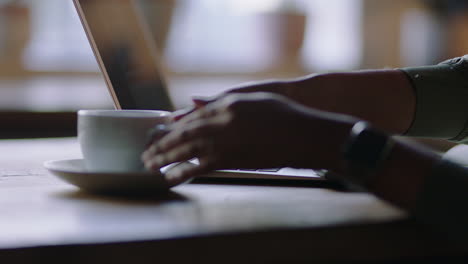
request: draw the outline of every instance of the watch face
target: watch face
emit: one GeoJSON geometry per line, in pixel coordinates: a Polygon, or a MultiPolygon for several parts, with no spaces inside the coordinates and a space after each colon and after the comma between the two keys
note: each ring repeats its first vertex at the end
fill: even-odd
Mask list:
{"type": "Polygon", "coordinates": [[[390,137],[384,133],[377,130],[373,129],[367,124],[363,122],[358,122],[353,128],[349,140],[345,146],[344,155],[345,159],[353,163],[369,168],[375,168],[383,157],[389,147],[390,137]]]}

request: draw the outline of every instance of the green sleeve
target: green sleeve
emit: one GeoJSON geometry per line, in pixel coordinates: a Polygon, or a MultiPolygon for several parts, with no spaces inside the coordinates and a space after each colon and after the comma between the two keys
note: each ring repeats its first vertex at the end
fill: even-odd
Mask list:
{"type": "Polygon", "coordinates": [[[400,69],[407,74],[415,90],[416,98],[416,111],[413,123],[407,132],[407,136],[440,138],[447,139],[462,143],[468,143],[468,54],[463,57],[452,59],[437,65],[420,67],[405,68],[400,69]]]}

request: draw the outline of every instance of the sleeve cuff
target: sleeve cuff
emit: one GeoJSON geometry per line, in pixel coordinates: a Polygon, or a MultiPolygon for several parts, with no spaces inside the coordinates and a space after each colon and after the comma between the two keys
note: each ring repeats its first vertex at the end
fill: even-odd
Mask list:
{"type": "Polygon", "coordinates": [[[467,63],[468,58],[464,58],[454,59],[439,65],[409,68],[400,69],[407,74],[415,90],[417,103],[415,117],[413,123],[407,132],[408,136],[442,138],[452,140],[459,140],[460,136],[466,128],[468,117],[468,68],[467,63]]]}

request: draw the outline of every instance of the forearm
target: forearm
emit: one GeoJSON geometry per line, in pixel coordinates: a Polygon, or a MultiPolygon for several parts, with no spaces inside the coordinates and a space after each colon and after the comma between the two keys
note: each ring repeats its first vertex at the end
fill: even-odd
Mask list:
{"type": "Polygon", "coordinates": [[[343,73],[318,74],[292,80],[266,82],[237,88],[233,92],[246,92],[263,91],[277,93],[288,97],[306,106],[331,112],[346,114],[369,121],[378,127],[388,132],[418,137],[446,139],[457,142],[468,142],[468,114],[467,110],[468,92],[468,54],[466,56],[449,60],[437,65],[407,68],[396,70],[372,70],[343,73]]]}
{"type": "Polygon", "coordinates": [[[370,121],[377,127],[390,132],[397,133],[404,133],[410,126],[413,120],[416,102],[414,92],[410,82],[404,73],[398,70],[376,70],[372,71],[362,71],[346,73],[334,73],[311,76],[291,81],[285,87],[285,94],[290,98],[307,106],[327,111],[346,114],[370,121]]]}

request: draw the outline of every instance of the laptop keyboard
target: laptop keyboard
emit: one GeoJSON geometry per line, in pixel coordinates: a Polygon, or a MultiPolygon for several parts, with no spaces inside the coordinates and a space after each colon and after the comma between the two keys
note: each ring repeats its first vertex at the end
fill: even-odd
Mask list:
{"type": "Polygon", "coordinates": [[[268,169],[235,169],[241,171],[246,171],[250,172],[254,171],[263,172],[277,172],[282,168],[272,168],[268,169]]]}

